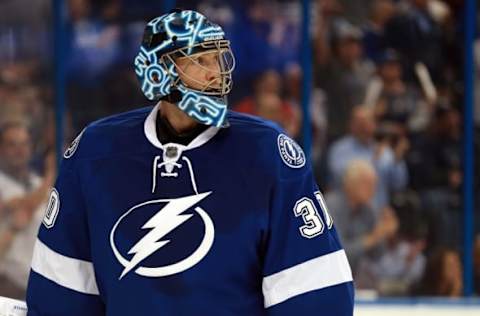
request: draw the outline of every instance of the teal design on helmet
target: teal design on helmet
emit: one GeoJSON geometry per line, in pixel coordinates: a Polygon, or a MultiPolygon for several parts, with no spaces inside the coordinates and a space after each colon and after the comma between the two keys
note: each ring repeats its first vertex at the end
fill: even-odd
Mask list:
{"type": "Polygon", "coordinates": [[[172,12],[153,19],[146,26],[140,50],[135,59],[135,71],[143,93],[149,100],[159,100],[164,99],[175,104],[188,115],[203,124],[217,126],[226,126],[227,96],[232,88],[232,73],[235,66],[235,60],[230,47],[230,42],[225,39],[225,34],[220,26],[211,22],[204,16],[196,11],[184,10],[176,10],[172,12]],[[189,62],[194,63],[208,71],[213,72],[197,61],[204,54],[214,54],[214,60],[219,63],[215,67],[214,79],[206,82],[201,82],[185,74],[179,75],[178,60],[187,58],[189,62]]]}

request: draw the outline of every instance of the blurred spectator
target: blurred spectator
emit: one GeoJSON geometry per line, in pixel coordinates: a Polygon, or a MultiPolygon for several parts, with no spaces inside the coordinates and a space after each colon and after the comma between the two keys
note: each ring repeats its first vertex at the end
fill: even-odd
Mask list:
{"type": "Polygon", "coordinates": [[[357,274],[358,276],[356,280],[357,287],[363,289],[374,289],[380,296],[404,296],[409,295],[410,287],[421,278],[424,272],[425,264],[425,256],[421,253],[425,247],[425,239],[421,239],[410,242],[396,238],[390,238],[385,244],[384,252],[375,260],[369,260],[369,258],[364,258],[357,274]]]}
{"type": "MultiPolygon", "coordinates": [[[[463,251],[463,234],[462,230],[463,224],[463,208],[461,186],[455,189],[451,188],[443,189],[432,189],[421,192],[423,200],[428,217],[430,234],[429,235],[429,249],[438,246],[453,247],[463,251]],[[444,233],[448,230],[448,234],[444,233]]],[[[457,174],[452,177],[457,177],[461,174],[457,174]]],[[[453,181],[459,181],[457,179],[453,181]]]]}
{"type": "Polygon", "coordinates": [[[462,295],[463,288],[462,273],[462,266],[458,252],[452,249],[444,248],[439,248],[432,253],[427,260],[424,276],[418,285],[414,288],[413,293],[417,295],[428,296],[435,296],[458,297],[462,295]]]}
{"type": "Polygon", "coordinates": [[[342,187],[332,191],[326,194],[326,203],[328,206],[347,254],[353,272],[355,276],[361,260],[367,256],[376,255],[381,251],[387,238],[395,234],[398,228],[398,222],[396,217],[390,208],[385,208],[380,216],[376,220],[376,215],[371,205],[377,183],[377,178],[375,170],[368,161],[360,160],[352,160],[348,164],[342,176],[342,187]]]}
{"type": "MultiPolygon", "coordinates": [[[[32,151],[32,144],[28,128],[25,122],[18,120],[15,121],[11,120],[2,123],[0,127],[0,143],[1,147],[0,156],[0,169],[2,175],[15,180],[28,190],[34,185],[33,183],[38,182],[38,177],[30,172],[29,167],[32,151]]],[[[7,188],[3,188],[2,192],[4,192],[7,188]]]]}
{"type": "Polygon", "coordinates": [[[27,61],[20,63],[2,64],[0,68],[0,123],[13,117],[16,118],[23,117],[21,118],[31,117],[34,122],[41,121],[40,115],[44,109],[40,97],[40,90],[30,83],[36,78],[38,70],[38,63],[34,61],[27,61]]]}
{"type": "Polygon", "coordinates": [[[4,204],[0,229],[0,237],[2,241],[0,249],[0,295],[21,299],[25,299],[25,292],[30,268],[30,264],[37,232],[43,215],[43,209],[42,205],[54,180],[54,158],[52,154],[46,161],[45,176],[43,180],[32,171],[29,166],[32,153],[32,144],[27,126],[22,121],[10,121],[4,123],[0,129],[0,199],[4,204]]]}
{"type": "Polygon", "coordinates": [[[396,193],[392,196],[391,203],[392,206],[395,210],[400,223],[400,227],[399,234],[400,238],[407,240],[413,240],[426,239],[428,235],[427,216],[423,203],[418,193],[410,189],[407,189],[396,193]]]}
{"type": "Polygon", "coordinates": [[[367,82],[374,70],[373,65],[362,58],[363,51],[362,36],[361,30],[345,21],[339,20],[336,24],[328,26],[326,25],[325,29],[319,27],[316,46],[316,76],[315,80],[318,87],[325,91],[327,96],[328,140],[331,141],[345,134],[347,127],[345,123],[351,110],[355,105],[360,104],[364,101],[367,82]],[[331,32],[331,46],[327,36],[321,33],[331,32]]]}
{"type": "MultiPolygon", "coordinates": [[[[262,92],[275,94],[280,95],[282,92],[283,86],[282,79],[280,75],[277,71],[273,69],[269,69],[258,75],[255,80],[253,88],[254,88],[254,94],[258,94],[262,92]]],[[[253,104],[249,102],[245,102],[245,104],[239,103],[237,107],[242,107],[248,112],[252,112],[254,108],[253,104]]],[[[250,101],[252,98],[249,96],[242,101],[250,101]]]]}
{"type": "MultiPolygon", "coordinates": [[[[249,46],[251,52],[242,50],[239,56],[239,61],[240,67],[253,67],[253,74],[272,68],[280,71],[285,65],[298,59],[298,51],[297,47],[300,41],[300,7],[299,3],[292,3],[276,1],[252,1],[246,3],[244,9],[246,14],[243,19],[238,21],[243,23],[236,26],[237,30],[235,34],[243,45],[245,50],[249,46]]],[[[242,18],[240,11],[237,11],[241,17],[242,18]]],[[[233,38],[231,42],[236,42],[233,38]]]]}
{"type": "Polygon", "coordinates": [[[389,49],[378,57],[378,76],[376,76],[370,81],[365,102],[365,104],[373,107],[376,118],[380,124],[385,122],[394,125],[404,136],[411,130],[416,130],[420,129],[426,125],[430,118],[427,111],[425,111],[425,103],[421,103],[421,97],[417,91],[410,85],[403,81],[403,70],[398,53],[393,50],[389,49]]]}
{"type": "Polygon", "coordinates": [[[250,92],[252,80],[269,69],[274,69],[281,72],[288,63],[296,62],[299,58],[299,50],[301,35],[300,29],[301,25],[301,6],[300,2],[282,1],[223,1],[209,0],[198,3],[198,9],[209,16],[213,16],[215,21],[219,22],[225,29],[227,36],[231,41],[237,64],[234,74],[235,82],[233,91],[229,97],[234,105],[250,92]]]}
{"type": "Polygon", "coordinates": [[[113,5],[104,7],[102,19],[95,18],[92,12],[92,4],[91,0],[68,0],[69,8],[71,28],[71,49],[69,59],[69,74],[70,78],[74,78],[85,85],[93,85],[98,84],[94,81],[101,75],[115,62],[121,52],[120,45],[120,31],[119,26],[115,24],[115,15],[119,11],[114,7],[116,1],[108,1],[113,5]]]}
{"type": "Polygon", "coordinates": [[[41,66],[36,61],[26,61],[22,63],[14,63],[0,67],[0,125],[5,122],[13,120],[23,120],[30,128],[33,146],[33,161],[42,161],[42,166],[38,166],[38,172],[43,166],[43,162],[44,156],[48,149],[52,148],[54,143],[54,130],[53,109],[46,104],[51,104],[51,88],[48,82],[42,81],[41,74],[41,66]]]}
{"type": "Polygon", "coordinates": [[[420,201],[414,193],[409,192],[396,195],[393,201],[396,215],[399,221],[399,227],[398,231],[386,240],[383,252],[377,257],[367,257],[362,260],[356,282],[358,288],[373,289],[377,291],[381,296],[391,296],[408,295],[411,287],[419,281],[423,274],[426,262],[423,252],[425,250],[427,239],[427,228],[424,222],[420,201]]]}
{"type": "Polygon", "coordinates": [[[248,96],[233,107],[237,111],[262,117],[274,121],[283,127],[290,136],[295,138],[298,137],[300,126],[300,114],[299,109],[293,107],[292,105],[282,98],[282,90],[283,88],[282,79],[279,73],[274,70],[268,70],[258,77],[255,82],[253,96],[248,96]]]}
{"type": "Polygon", "coordinates": [[[256,115],[275,122],[279,123],[283,126],[282,107],[282,102],[278,95],[271,93],[262,93],[257,97],[256,110],[256,115]]]}
{"type": "Polygon", "coordinates": [[[440,25],[434,18],[430,11],[428,6],[429,0],[406,0],[405,4],[391,20],[387,24],[385,30],[385,36],[388,46],[393,48],[400,52],[405,59],[406,73],[408,81],[414,81],[414,69],[415,63],[420,62],[424,63],[427,67],[433,78],[436,83],[443,81],[442,70],[445,65],[444,46],[444,40],[442,36],[442,29],[440,25]]]}
{"type": "Polygon", "coordinates": [[[387,45],[384,33],[385,33],[385,26],[395,13],[396,9],[394,2],[391,0],[372,0],[371,3],[369,18],[363,29],[364,38],[363,36],[365,57],[376,63],[387,48],[387,45]]]}
{"type": "Polygon", "coordinates": [[[408,155],[407,159],[411,176],[411,186],[420,192],[429,218],[430,242],[431,246],[445,246],[457,248],[461,247],[462,207],[462,195],[461,188],[463,175],[462,170],[462,130],[460,113],[457,109],[446,105],[441,105],[437,108],[429,130],[425,133],[414,138],[411,151],[408,155]],[[447,237],[444,233],[447,229],[449,233],[447,237]]]}
{"type": "Polygon", "coordinates": [[[398,141],[394,144],[389,141],[391,137],[387,137],[375,140],[376,122],[371,110],[364,106],[358,106],[352,109],[350,124],[350,133],[333,143],[330,148],[327,161],[330,184],[332,188],[340,188],[339,182],[349,162],[355,159],[363,159],[368,161],[375,167],[378,177],[378,182],[375,189],[375,194],[373,206],[376,214],[384,207],[389,204],[390,196],[392,192],[404,189],[407,185],[408,177],[407,169],[404,160],[404,156],[408,147],[408,142],[405,137],[401,137],[397,135],[398,141]]]}
{"type": "Polygon", "coordinates": [[[411,178],[412,187],[418,190],[423,190],[431,188],[447,188],[445,187],[459,188],[462,179],[461,170],[461,137],[462,133],[461,118],[459,111],[455,108],[448,105],[439,105],[436,110],[427,133],[415,138],[412,144],[412,149],[408,156],[409,166],[412,175],[411,178]]]}
{"type": "MultiPolygon", "coordinates": [[[[73,123],[76,129],[82,129],[90,122],[101,117],[112,114],[111,107],[116,106],[106,102],[105,95],[110,87],[103,81],[119,62],[122,57],[122,52],[127,49],[122,46],[122,31],[118,22],[119,4],[117,0],[109,0],[100,7],[100,14],[95,14],[94,7],[96,3],[91,0],[68,0],[69,18],[69,46],[67,62],[67,95],[69,107],[75,114],[73,123]]],[[[127,81],[125,79],[125,89],[128,90],[127,81]]]]}
{"type": "Polygon", "coordinates": [[[0,1],[0,12],[3,13],[0,19],[0,61],[8,63],[20,62],[26,59],[33,59],[48,63],[51,55],[51,41],[50,33],[51,24],[49,19],[51,18],[51,1],[45,0],[17,0],[15,1],[0,1]]]}

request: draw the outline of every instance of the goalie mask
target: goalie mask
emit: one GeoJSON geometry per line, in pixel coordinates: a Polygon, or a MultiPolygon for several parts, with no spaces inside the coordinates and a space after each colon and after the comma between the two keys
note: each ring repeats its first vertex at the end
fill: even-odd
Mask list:
{"type": "Polygon", "coordinates": [[[232,85],[231,75],[235,65],[235,61],[228,42],[221,27],[207,20],[204,16],[197,12],[177,10],[171,13],[155,18],[147,24],[139,54],[135,59],[135,71],[144,94],[149,100],[159,100],[163,99],[175,104],[188,115],[203,124],[220,127],[226,126],[227,100],[227,94],[231,91],[232,85]]]}

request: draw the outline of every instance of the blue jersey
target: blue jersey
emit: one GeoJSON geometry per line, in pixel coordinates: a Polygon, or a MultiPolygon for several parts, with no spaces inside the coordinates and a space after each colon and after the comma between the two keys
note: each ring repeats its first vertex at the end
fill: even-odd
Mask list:
{"type": "Polygon", "coordinates": [[[311,168],[301,148],[275,125],[257,118],[232,112],[228,114],[229,128],[209,127],[187,145],[159,143],[156,133],[155,122],[159,106],[137,110],[107,118],[91,124],[79,135],[65,153],[55,186],[52,191],[35,247],[27,295],[28,316],[54,316],[189,315],[249,316],[264,315],[331,315],[340,316],[353,314],[353,286],[350,268],[322,196],[315,183],[311,168]]]}

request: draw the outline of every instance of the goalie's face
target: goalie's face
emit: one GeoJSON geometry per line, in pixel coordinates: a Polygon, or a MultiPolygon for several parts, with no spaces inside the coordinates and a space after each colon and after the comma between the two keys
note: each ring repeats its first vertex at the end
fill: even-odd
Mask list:
{"type": "Polygon", "coordinates": [[[176,61],[176,67],[180,78],[185,86],[192,89],[202,91],[212,91],[221,89],[222,81],[222,73],[219,58],[219,53],[216,51],[207,51],[192,55],[178,58],[176,61]]]}
{"type": "Polygon", "coordinates": [[[165,55],[163,59],[166,63],[164,65],[168,68],[168,64],[173,64],[178,75],[174,81],[174,85],[181,85],[186,88],[200,93],[206,95],[225,96],[231,91],[232,85],[232,75],[235,65],[235,61],[228,40],[221,40],[219,41],[207,42],[188,47],[182,48],[165,55]]]}

